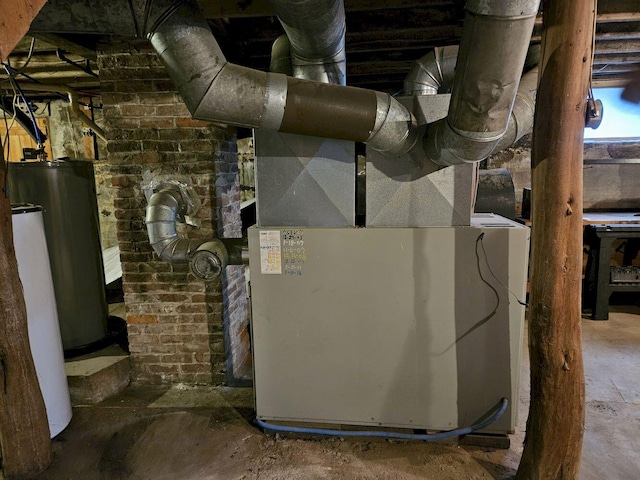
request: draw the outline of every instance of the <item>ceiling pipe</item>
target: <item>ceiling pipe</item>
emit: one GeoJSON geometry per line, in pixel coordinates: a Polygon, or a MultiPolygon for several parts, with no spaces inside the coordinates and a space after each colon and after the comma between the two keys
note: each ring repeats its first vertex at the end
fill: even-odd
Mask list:
{"type": "Polygon", "coordinates": [[[151,4],[147,4],[144,32],[157,52],[193,117],[198,119],[246,127],[261,128],[283,132],[363,142],[383,153],[398,155],[408,152],[417,141],[417,123],[415,117],[403,106],[388,94],[363,89],[288,77],[277,73],[266,73],[227,62],[204,18],[194,1],[176,2],[156,0],[151,4]]]}
{"type": "Polygon", "coordinates": [[[453,84],[456,62],[459,50],[458,46],[447,46],[445,47],[436,47],[431,51],[416,61],[404,81],[404,95],[432,95],[445,93],[449,93],[453,84]]]}
{"type": "Polygon", "coordinates": [[[343,0],[274,0],[275,11],[290,42],[292,70],[294,77],[328,83],[346,85],[346,67],[345,44],[346,26],[344,4],[343,0]]]}
{"type": "Polygon", "coordinates": [[[466,15],[456,68],[449,112],[447,117],[429,126],[424,142],[425,152],[433,162],[444,166],[475,162],[485,159],[493,152],[507,130],[539,5],[539,0],[469,0],[466,4],[466,15]]]}

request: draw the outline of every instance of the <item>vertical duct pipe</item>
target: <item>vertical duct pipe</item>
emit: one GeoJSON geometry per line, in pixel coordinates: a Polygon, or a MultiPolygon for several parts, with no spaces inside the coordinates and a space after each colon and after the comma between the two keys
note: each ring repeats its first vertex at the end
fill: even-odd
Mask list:
{"type": "Polygon", "coordinates": [[[398,155],[410,151],[417,139],[417,123],[412,114],[390,95],[374,91],[293,78],[277,73],[266,73],[227,62],[206,22],[194,1],[175,3],[168,0],[156,0],[147,11],[144,30],[166,67],[169,74],[194,118],[240,126],[269,129],[283,132],[349,140],[367,143],[373,148],[384,153],[398,155]]]}
{"type": "Polygon", "coordinates": [[[345,44],[346,26],[344,5],[343,0],[275,0],[274,4],[276,13],[285,31],[290,43],[292,68],[294,77],[328,83],[346,85],[346,67],[345,44]]]}
{"type": "Polygon", "coordinates": [[[447,118],[430,125],[425,142],[425,150],[429,158],[437,164],[448,165],[479,161],[489,156],[507,130],[510,117],[539,5],[539,0],[469,0],[466,5],[466,16],[455,75],[451,102],[447,118]]]}

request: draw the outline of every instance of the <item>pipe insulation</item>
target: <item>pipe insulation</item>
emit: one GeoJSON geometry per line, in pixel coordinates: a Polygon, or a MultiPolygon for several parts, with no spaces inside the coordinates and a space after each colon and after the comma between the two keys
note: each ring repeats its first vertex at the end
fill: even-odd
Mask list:
{"type": "Polygon", "coordinates": [[[158,256],[163,260],[173,265],[182,264],[188,264],[192,273],[199,279],[210,281],[220,276],[222,272],[228,263],[228,255],[222,242],[218,239],[198,240],[180,238],[177,229],[177,221],[184,221],[185,216],[194,214],[193,204],[189,199],[188,194],[185,189],[173,183],[161,185],[158,190],[150,197],[146,210],[146,224],[150,244],[158,256]]]}
{"type": "Polygon", "coordinates": [[[289,40],[291,51],[292,72],[294,77],[328,83],[346,85],[346,63],[345,46],[346,26],[344,4],[343,0],[274,0],[275,11],[289,40]]]}
{"type": "Polygon", "coordinates": [[[398,155],[408,152],[417,140],[417,121],[409,111],[390,95],[369,90],[289,77],[278,73],[266,73],[227,62],[206,22],[194,1],[176,2],[155,0],[146,17],[146,34],[163,62],[169,74],[194,118],[246,127],[261,128],[289,133],[341,139],[367,143],[373,148],[384,153],[398,155]]]}
{"type": "Polygon", "coordinates": [[[448,117],[429,126],[424,143],[426,154],[435,163],[446,166],[483,160],[492,153],[507,130],[539,5],[539,0],[471,0],[466,3],[466,14],[455,74],[448,117]]]}

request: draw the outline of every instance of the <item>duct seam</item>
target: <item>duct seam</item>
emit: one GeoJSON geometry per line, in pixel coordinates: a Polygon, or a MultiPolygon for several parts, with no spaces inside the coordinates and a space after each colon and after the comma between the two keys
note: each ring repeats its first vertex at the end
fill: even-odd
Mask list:
{"type": "Polygon", "coordinates": [[[266,91],[264,107],[264,113],[261,119],[261,127],[273,130],[278,130],[281,125],[285,110],[287,94],[287,79],[286,75],[275,73],[268,73],[267,78],[266,91]]]}

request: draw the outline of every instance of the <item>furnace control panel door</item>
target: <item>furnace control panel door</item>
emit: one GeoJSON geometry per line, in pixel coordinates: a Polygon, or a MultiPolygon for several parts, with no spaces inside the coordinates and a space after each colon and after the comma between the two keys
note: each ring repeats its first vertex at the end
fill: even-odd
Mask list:
{"type": "Polygon", "coordinates": [[[511,402],[506,414],[485,431],[510,432],[515,427],[523,329],[524,309],[514,297],[524,299],[528,258],[529,229],[492,214],[476,215],[470,227],[380,228],[255,228],[249,230],[255,394],[258,418],[265,420],[383,426],[444,430],[470,425],[505,397],[511,402]]]}

